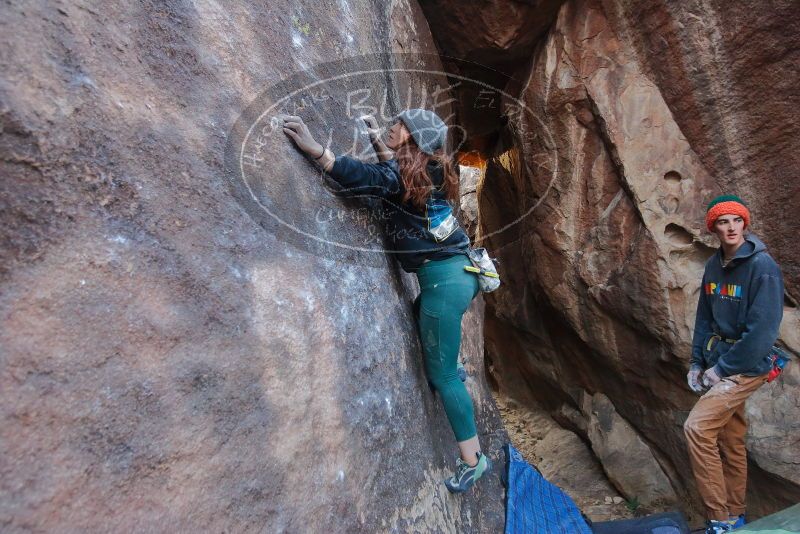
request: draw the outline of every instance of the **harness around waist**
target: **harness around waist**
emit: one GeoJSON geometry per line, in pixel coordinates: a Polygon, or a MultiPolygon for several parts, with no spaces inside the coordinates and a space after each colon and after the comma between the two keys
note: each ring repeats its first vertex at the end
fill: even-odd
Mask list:
{"type": "Polygon", "coordinates": [[[723,341],[729,344],[734,344],[740,340],[736,339],[726,338],[720,335],[715,333],[709,339],[706,346],[706,351],[710,352],[715,339],[718,341],[723,341]]]}

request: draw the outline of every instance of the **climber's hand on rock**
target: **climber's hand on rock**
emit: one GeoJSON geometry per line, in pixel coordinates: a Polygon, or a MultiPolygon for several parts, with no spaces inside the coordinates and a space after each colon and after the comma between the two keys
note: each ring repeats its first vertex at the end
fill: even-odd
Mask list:
{"type": "Polygon", "coordinates": [[[385,144],[381,138],[382,129],[378,125],[378,123],[374,116],[370,115],[366,115],[359,118],[364,121],[371,142],[377,154],[379,161],[386,161],[392,158],[394,153],[385,144]]]}
{"type": "Polygon", "coordinates": [[[721,379],[717,373],[715,372],[713,367],[705,371],[703,375],[703,383],[706,387],[710,388],[717,384],[721,379]]]}
{"type": "Polygon", "coordinates": [[[374,116],[370,115],[366,115],[361,117],[364,122],[371,141],[374,142],[380,138],[380,134],[381,132],[379,127],[377,121],[374,116]]]}
{"type": "Polygon", "coordinates": [[[701,369],[697,368],[693,368],[688,371],[687,377],[687,382],[691,390],[697,393],[701,393],[703,390],[700,380],[701,369]]]}
{"type": "Polygon", "coordinates": [[[315,140],[309,131],[307,126],[299,116],[287,116],[283,118],[283,129],[284,133],[291,137],[301,150],[313,158],[317,158],[321,156],[323,152],[323,146],[315,140]]]}

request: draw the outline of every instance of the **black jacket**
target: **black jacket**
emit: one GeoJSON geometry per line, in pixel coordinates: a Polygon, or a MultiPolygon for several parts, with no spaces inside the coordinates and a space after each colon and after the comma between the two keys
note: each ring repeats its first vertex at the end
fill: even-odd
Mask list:
{"type": "Polygon", "coordinates": [[[349,196],[372,196],[381,198],[383,202],[386,235],[388,239],[388,253],[395,255],[406,272],[415,272],[425,259],[436,260],[447,258],[467,250],[470,240],[454,216],[451,204],[446,200],[443,188],[443,173],[440,165],[432,164],[427,168],[435,187],[422,212],[410,204],[402,202],[404,190],[397,163],[395,159],[375,164],[362,162],[346,156],[338,156],[329,174],[344,189],[339,193],[349,196]]]}

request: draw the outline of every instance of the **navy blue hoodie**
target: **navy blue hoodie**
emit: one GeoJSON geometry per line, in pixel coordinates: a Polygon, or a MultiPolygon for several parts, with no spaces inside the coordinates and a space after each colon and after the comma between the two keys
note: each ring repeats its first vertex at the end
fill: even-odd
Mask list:
{"type": "Polygon", "coordinates": [[[777,338],[783,311],[784,290],[782,274],[777,264],[767,252],[764,244],[752,234],[747,234],[743,243],[732,260],[724,268],[722,247],[706,262],[696,316],[691,362],[693,368],[712,368],[721,377],[739,374],[757,376],[770,371],[769,351],[777,338]],[[708,345],[714,333],[724,338],[709,349],[708,345]]]}
{"type": "Polygon", "coordinates": [[[404,189],[397,162],[393,159],[375,164],[362,162],[346,156],[338,156],[328,174],[344,188],[340,193],[349,196],[377,196],[383,200],[386,233],[389,241],[389,253],[396,255],[403,269],[408,272],[415,272],[425,259],[436,260],[447,258],[467,250],[470,240],[452,213],[452,207],[446,199],[442,186],[444,177],[441,167],[436,164],[430,164],[427,169],[434,186],[433,192],[426,204],[424,211],[419,210],[409,203],[402,203],[404,189]]]}

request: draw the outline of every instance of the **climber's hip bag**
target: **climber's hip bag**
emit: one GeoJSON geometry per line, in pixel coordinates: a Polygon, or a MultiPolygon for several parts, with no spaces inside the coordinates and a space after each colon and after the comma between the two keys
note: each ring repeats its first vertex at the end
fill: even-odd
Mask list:
{"type": "Polygon", "coordinates": [[[791,358],[788,352],[777,346],[773,345],[771,348],[769,356],[773,366],[768,374],[767,382],[771,382],[780,376],[785,366],[787,365],[791,358]]]}
{"type": "Polygon", "coordinates": [[[478,276],[479,288],[484,292],[489,292],[493,291],[499,287],[501,282],[494,261],[489,255],[485,248],[476,248],[474,249],[470,247],[466,253],[473,266],[465,266],[464,270],[474,273],[478,276]]]}

